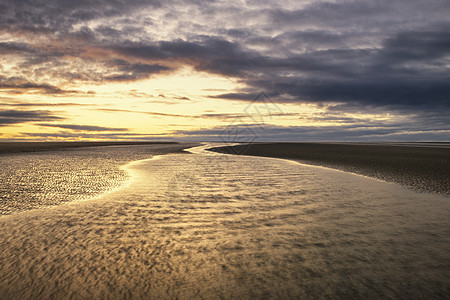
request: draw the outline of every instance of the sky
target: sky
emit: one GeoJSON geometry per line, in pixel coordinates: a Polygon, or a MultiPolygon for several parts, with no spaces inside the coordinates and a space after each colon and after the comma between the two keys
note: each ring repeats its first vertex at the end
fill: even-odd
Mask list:
{"type": "Polygon", "coordinates": [[[263,141],[450,141],[450,2],[446,0],[267,1],[131,0],[0,0],[0,141],[70,141],[79,140],[202,141],[242,142],[263,141]]]}

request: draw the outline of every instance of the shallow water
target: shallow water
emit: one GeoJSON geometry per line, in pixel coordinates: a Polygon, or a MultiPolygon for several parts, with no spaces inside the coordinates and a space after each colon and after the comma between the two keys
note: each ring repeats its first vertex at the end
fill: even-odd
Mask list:
{"type": "Polygon", "coordinates": [[[193,154],[170,154],[126,165],[132,179],[128,186],[97,200],[18,214],[0,218],[1,249],[0,296],[38,298],[172,298],[236,299],[269,298],[278,299],[355,298],[438,299],[447,297],[450,285],[450,207],[448,198],[429,194],[419,194],[396,185],[338,171],[304,165],[279,159],[225,155],[207,152],[201,147],[192,150],[193,154]]]}
{"type": "Polygon", "coordinates": [[[34,153],[17,153],[0,156],[0,215],[15,213],[26,210],[39,208],[69,202],[89,199],[119,187],[124,186],[129,178],[127,172],[119,168],[130,161],[141,160],[151,157],[152,151],[162,145],[143,145],[141,146],[121,146],[93,147],[34,153]]]}

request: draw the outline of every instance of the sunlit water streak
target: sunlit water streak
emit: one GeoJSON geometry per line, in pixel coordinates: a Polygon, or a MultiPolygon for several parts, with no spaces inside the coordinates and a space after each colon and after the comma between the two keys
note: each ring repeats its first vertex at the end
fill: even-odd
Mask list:
{"type": "Polygon", "coordinates": [[[445,298],[449,291],[450,204],[448,198],[429,194],[419,194],[396,185],[342,172],[308,166],[279,159],[235,156],[206,152],[201,147],[193,150],[194,155],[172,154],[126,165],[132,179],[127,187],[95,201],[8,216],[0,218],[1,249],[0,296],[48,298],[62,296],[77,298],[203,298],[207,299],[294,298],[312,299],[321,298],[445,298]]]}

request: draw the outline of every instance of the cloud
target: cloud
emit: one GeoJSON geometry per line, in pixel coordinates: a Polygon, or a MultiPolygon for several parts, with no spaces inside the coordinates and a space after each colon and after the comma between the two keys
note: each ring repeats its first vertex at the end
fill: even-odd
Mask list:
{"type": "Polygon", "coordinates": [[[25,43],[7,42],[0,42],[0,54],[4,55],[11,54],[15,54],[20,53],[18,54],[27,53],[25,54],[35,53],[36,51],[29,45],[25,43]]]}
{"type": "Polygon", "coordinates": [[[29,92],[52,95],[69,94],[75,94],[79,91],[71,90],[64,90],[52,85],[45,83],[37,83],[29,81],[26,79],[18,77],[7,77],[0,75],[0,90],[11,90],[17,94],[29,92]]]}
{"type": "Polygon", "coordinates": [[[301,102],[338,102],[373,105],[390,105],[415,106],[419,109],[425,106],[442,107],[450,107],[450,88],[446,81],[442,80],[412,79],[408,79],[393,81],[381,78],[362,78],[353,80],[322,80],[314,82],[298,82],[290,83],[278,82],[274,84],[274,89],[295,97],[301,102]]]}
{"type": "MultiPolygon", "coordinates": [[[[263,90],[270,94],[287,95],[292,97],[275,99],[282,102],[289,98],[292,102],[350,102],[363,104],[388,105],[395,104],[411,106],[436,105],[448,106],[449,91],[445,84],[449,78],[446,60],[450,50],[449,43],[446,0],[432,0],[429,5],[419,1],[353,1],[337,2],[317,1],[312,3],[302,2],[279,5],[275,2],[263,4],[247,3],[247,7],[240,7],[240,3],[210,2],[208,8],[196,1],[187,1],[182,4],[171,1],[124,1],[114,0],[94,4],[83,1],[77,4],[66,1],[47,1],[43,8],[25,1],[3,2],[3,21],[18,30],[40,30],[47,35],[61,33],[49,47],[38,44],[18,42],[0,42],[0,52],[26,54],[28,63],[41,64],[52,57],[52,62],[44,67],[60,79],[69,82],[74,80],[90,82],[131,81],[146,79],[153,75],[175,70],[177,65],[188,64],[198,70],[228,76],[238,77],[247,87],[245,92],[223,94],[221,99],[252,100],[251,94],[263,90]],[[180,32],[180,36],[169,36],[165,39],[146,35],[144,28],[171,33],[180,32]],[[243,27],[240,19],[226,17],[238,11],[248,18],[249,24],[243,27]],[[62,70],[64,56],[76,57],[82,61],[73,60],[71,68],[62,70]],[[224,25],[217,26],[209,22],[212,16],[221,17],[224,25]],[[164,20],[174,28],[160,28],[156,20],[164,20]],[[412,17],[411,13],[420,10],[423,16],[421,20],[412,17]],[[196,18],[181,12],[187,9],[196,14],[196,18]],[[87,26],[87,21],[103,21],[96,25],[87,26]],[[86,66],[98,66],[102,71],[94,71],[86,66]],[[76,46],[71,45],[71,41],[77,41],[76,46]]],[[[22,77],[29,82],[15,85],[22,89],[37,89],[49,94],[67,92],[55,86],[35,83],[22,77]]],[[[3,87],[12,89],[11,83],[3,87]]]]}
{"type": "Polygon", "coordinates": [[[419,0],[399,1],[380,0],[378,1],[362,0],[354,1],[315,1],[299,8],[288,9],[284,8],[268,10],[268,14],[272,24],[276,24],[276,28],[288,28],[292,27],[303,28],[314,26],[315,28],[324,29],[328,31],[336,30],[345,31],[351,30],[369,33],[390,33],[406,28],[423,27],[424,25],[436,22],[447,21],[445,16],[448,12],[448,3],[444,0],[432,0],[425,2],[419,0]],[[419,11],[421,15],[421,18],[416,17],[419,11]]]}
{"type": "Polygon", "coordinates": [[[208,97],[211,98],[222,99],[231,100],[237,100],[248,101],[252,101],[255,99],[255,95],[252,93],[224,93],[226,94],[212,95],[208,97]]]}
{"type": "Polygon", "coordinates": [[[136,0],[131,1],[111,0],[102,0],[94,2],[85,0],[76,1],[62,0],[52,0],[43,2],[43,3],[24,0],[11,1],[3,0],[0,3],[1,10],[0,17],[2,27],[12,30],[12,29],[30,32],[62,32],[69,31],[74,25],[97,19],[114,17],[130,13],[142,7],[156,7],[160,6],[160,1],[136,0]]]}
{"type": "Polygon", "coordinates": [[[40,121],[55,121],[62,120],[65,118],[58,116],[56,116],[55,113],[47,110],[0,110],[0,126],[6,126],[16,124],[26,123],[40,121]]]}
{"type": "Polygon", "coordinates": [[[421,61],[425,60],[429,62],[446,56],[450,53],[450,37],[448,33],[447,23],[444,28],[441,24],[432,30],[428,29],[417,31],[405,31],[386,39],[384,42],[384,49],[382,55],[385,58],[392,59],[389,61],[395,63],[411,61],[421,61]]]}
{"type": "Polygon", "coordinates": [[[99,108],[100,109],[95,109],[93,110],[104,112],[108,112],[115,113],[113,112],[133,113],[144,114],[154,116],[163,117],[188,118],[192,118],[192,116],[190,115],[173,114],[156,112],[141,111],[135,110],[119,109],[99,108]]]}
{"type": "Polygon", "coordinates": [[[178,104],[182,102],[193,102],[192,98],[171,93],[159,94],[150,94],[136,89],[132,89],[123,93],[124,95],[129,96],[136,98],[140,98],[149,99],[146,103],[157,103],[162,104],[173,105],[178,104]]]}
{"type": "Polygon", "coordinates": [[[206,71],[226,75],[235,76],[242,75],[243,67],[253,64],[259,55],[253,51],[245,50],[239,43],[233,43],[223,39],[214,37],[202,37],[194,41],[187,41],[179,39],[172,41],[163,41],[155,43],[125,43],[124,45],[112,46],[111,49],[119,54],[140,59],[151,60],[177,60],[188,63],[201,71],[206,71]]]}
{"type": "Polygon", "coordinates": [[[47,103],[39,103],[33,102],[19,101],[15,99],[9,98],[3,97],[5,98],[0,98],[0,100],[10,101],[8,102],[0,102],[0,106],[15,107],[13,108],[20,107],[65,107],[76,106],[85,107],[96,106],[96,104],[85,104],[69,102],[47,103]]]}
{"type": "Polygon", "coordinates": [[[289,113],[288,116],[299,118],[304,125],[276,125],[268,123],[258,123],[247,118],[230,118],[228,123],[224,125],[194,130],[177,130],[172,132],[173,135],[185,140],[200,141],[243,142],[264,141],[412,141],[416,140],[429,141],[438,140],[447,142],[450,138],[450,125],[446,111],[436,111],[432,109],[424,111],[418,111],[414,109],[389,109],[377,107],[367,116],[368,111],[363,109],[359,106],[351,106],[333,105],[320,112],[314,113],[289,113]]]}
{"type": "MultiPolygon", "coordinates": [[[[280,102],[339,102],[358,103],[362,105],[399,105],[422,108],[424,106],[450,106],[450,88],[447,83],[450,79],[446,61],[450,53],[450,37],[439,25],[435,30],[402,32],[385,40],[381,49],[334,49],[314,51],[284,58],[254,57],[256,64],[237,63],[233,66],[240,69],[234,73],[254,74],[250,78],[242,80],[249,86],[253,88],[253,92],[232,93],[210,96],[211,98],[250,101],[257,91],[266,90],[271,96],[282,95],[288,95],[292,97],[273,99],[280,102]]],[[[215,70],[222,70],[221,66],[215,65],[215,70]]]]}
{"type": "MultiPolygon", "coordinates": [[[[44,3],[22,0],[12,1],[0,0],[0,31],[5,37],[0,44],[0,88],[4,93],[17,94],[72,95],[80,92],[64,89],[75,84],[106,84],[112,82],[133,82],[172,72],[186,65],[198,71],[232,78],[242,89],[209,96],[210,100],[253,101],[258,92],[265,91],[276,103],[312,103],[318,106],[335,105],[327,111],[330,121],[338,110],[344,114],[350,111],[361,113],[380,110],[401,112],[408,116],[414,114],[421,119],[422,126],[440,128],[433,120],[439,119],[440,124],[449,124],[442,116],[449,113],[450,103],[449,71],[450,37],[448,33],[450,8],[447,0],[372,1],[368,0],[334,1],[207,1],[111,0],[89,1],[49,0],[44,3]],[[426,121],[432,112],[440,116],[426,121]]],[[[198,114],[190,116],[174,113],[142,112],[153,116],[191,118],[220,118],[215,114],[198,114]]],[[[134,92],[133,97],[147,97],[134,92]]],[[[222,119],[234,117],[224,114],[222,119]]]]}
{"type": "Polygon", "coordinates": [[[231,142],[252,142],[275,141],[320,141],[324,142],[339,141],[417,141],[449,140],[450,136],[450,128],[444,129],[408,128],[396,126],[386,126],[380,127],[364,125],[310,126],[284,126],[270,125],[262,127],[258,124],[253,124],[237,123],[230,126],[223,126],[206,129],[194,130],[179,130],[172,133],[177,138],[188,141],[208,141],[231,142]]]}
{"type": "Polygon", "coordinates": [[[163,135],[155,134],[145,134],[123,133],[95,133],[73,132],[62,131],[55,133],[32,133],[22,132],[15,140],[20,140],[41,139],[53,140],[54,139],[59,140],[62,138],[70,140],[90,139],[91,140],[113,140],[118,141],[122,140],[139,141],[174,141],[173,137],[163,135]]]}
{"type": "Polygon", "coordinates": [[[249,118],[248,114],[242,113],[235,113],[237,114],[229,113],[207,113],[190,115],[174,114],[156,112],[142,111],[135,110],[117,109],[99,108],[94,110],[98,111],[115,113],[113,112],[131,113],[142,114],[159,117],[172,117],[177,118],[200,119],[214,119],[223,120],[249,118]]]}
{"type": "Polygon", "coordinates": [[[103,77],[104,80],[109,81],[132,81],[141,80],[150,77],[151,75],[160,73],[166,71],[170,70],[171,68],[158,64],[132,63],[129,62],[122,59],[114,59],[107,63],[108,66],[116,69],[117,73],[110,74],[103,77]]]}
{"type": "Polygon", "coordinates": [[[65,129],[69,129],[75,131],[94,131],[98,132],[105,131],[129,131],[129,129],[125,128],[101,127],[103,126],[82,125],[66,124],[55,124],[37,123],[38,126],[51,127],[65,129]]]}

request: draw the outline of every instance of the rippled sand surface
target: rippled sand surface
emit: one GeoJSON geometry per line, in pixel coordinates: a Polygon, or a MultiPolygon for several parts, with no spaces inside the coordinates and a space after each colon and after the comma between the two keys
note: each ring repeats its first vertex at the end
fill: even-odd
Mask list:
{"type": "Polygon", "coordinates": [[[0,215],[9,214],[31,209],[60,204],[61,203],[89,199],[126,184],[128,177],[127,172],[119,168],[128,162],[148,158],[155,154],[169,152],[183,147],[177,144],[169,145],[157,145],[93,147],[36,153],[23,153],[5,154],[0,156],[0,215]]]}
{"type": "Polygon", "coordinates": [[[428,194],[419,194],[396,185],[342,172],[275,159],[224,155],[205,152],[202,147],[193,150],[194,154],[170,154],[127,165],[132,179],[127,187],[94,200],[0,217],[0,298],[15,299],[97,298],[130,299],[134,298],[169,299],[243,299],[264,298],[281,299],[354,298],[441,299],[448,296],[450,284],[450,198],[428,194]]]}

